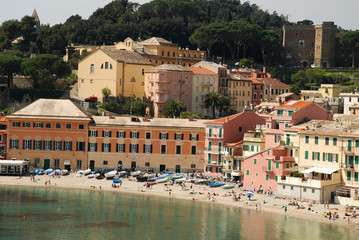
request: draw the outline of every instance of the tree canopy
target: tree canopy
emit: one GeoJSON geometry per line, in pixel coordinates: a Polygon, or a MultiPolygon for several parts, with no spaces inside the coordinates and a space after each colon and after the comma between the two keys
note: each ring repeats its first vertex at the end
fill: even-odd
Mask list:
{"type": "Polygon", "coordinates": [[[168,99],[165,103],[161,113],[162,113],[164,117],[175,118],[179,118],[181,113],[182,112],[186,111],[186,109],[181,101],[176,99],[168,99]]]}

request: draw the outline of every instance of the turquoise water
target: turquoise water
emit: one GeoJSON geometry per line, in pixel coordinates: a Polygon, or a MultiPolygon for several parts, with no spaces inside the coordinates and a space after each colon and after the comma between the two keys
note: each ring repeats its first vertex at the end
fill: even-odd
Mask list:
{"type": "Polygon", "coordinates": [[[107,193],[96,191],[35,188],[0,187],[0,239],[112,239],[169,239],[173,240],[200,239],[319,239],[357,239],[357,232],[349,231],[333,225],[327,225],[279,215],[227,207],[217,205],[144,196],[114,193],[107,193]],[[26,215],[26,221],[22,217],[26,215]]]}

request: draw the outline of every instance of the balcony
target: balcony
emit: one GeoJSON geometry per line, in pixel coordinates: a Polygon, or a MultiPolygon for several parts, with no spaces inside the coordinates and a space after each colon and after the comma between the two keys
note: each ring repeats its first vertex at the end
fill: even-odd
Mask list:
{"type": "Polygon", "coordinates": [[[207,133],[206,138],[218,139],[222,139],[223,137],[223,135],[213,134],[211,136],[208,134],[207,133]]]}
{"type": "Polygon", "coordinates": [[[332,179],[325,180],[315,179],[310,179],[295,177],[281,176],[283,177],[278,179],[278,184],[282,184],[298,186],[305,187],[317,188],[321,188],[327,186],[337,184],[341,184],[341,180],[340,175],[339,173],[335,174],[332,174],[332,179]]]}
{"type": "Polygon", "coordinates": [[[218,166],[216,167],[221,166],[222,166],[222,163],[218,163],[217,161],[209,161],[211,162],[206,164],[209,166],[218,166]]]}
{"type": "Polygon", "coordinates": [[[266,167],[268,166],[263,166],[262,169],[262,171],[267,172],[273,172],[273,168],[272,167],[270,168],[266,167]]]}
{"type": "Polygon", "coordinates": [[[219,154],[221,153],[217,150],[213,150],[213,148],[211,148],[205,147],[204,152],[205,153],[215,154],[219,154]]]}
{"type": "Polygon", "coordinates": [[[356,151],[354,151],[354,147],[353,147],[344,146],[339,149],[343,152],[345,153],[343,154],[350,155],[355,155],[355,153],[359,153],[356,149],[356,151]]]}
{"type": "Polygon", "coordinates": [[[201,82],[200,84],[201,86],[208,87],[213,86],[213,83],[209,82],[201,82]]]}
{"type": "Polygon", "coordinates": [[[353,163],[345,164],[343,164],[343,163],[339,166],[344,169],[350,169],[348,170],[353,169],[354,169],[354,164],[353,163]]]}

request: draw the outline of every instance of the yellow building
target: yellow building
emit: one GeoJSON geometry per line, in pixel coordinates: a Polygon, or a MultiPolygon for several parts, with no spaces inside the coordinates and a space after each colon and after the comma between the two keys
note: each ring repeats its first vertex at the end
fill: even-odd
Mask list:
{"type": "Polygon", "coordinates": [[[239,74],[229,74],[228,77],[228,94],[231,99],[231,109],[235,110],[239,112],[243,111],[246,108],[251,108],[252,98],[252,81],[239,74]]]}
{"type": "Polygon", "coordinates": [[[141,55],[155,65],[155,66],[165,64],[178,64],[184,66],[191,66],[201,61],[206,59],[205,51],[195,50],[191,50],[188,48],[181,48],[176,44],[159,37],[153,37],[151,38],[140,42],[134,41],[130,38],[126,38],[123,42],[119,42],[115,44],[115,49],[124,49],[136,52],[141,55]]]}
{"type": "Polygon", "coordinates": [[[97,96],[100,100],[103,98],[102,93],[102,89],[106,87],[110,89],[113,96],[123,96],[127,97],[133,95],[133,94],[140,98],[144,96],[144,71],[153,67],[153,65],[146,59],[137,53],[132,51],[115,49],[116,48],[100,48],[95,51],[86,57],[79,63],[78,78],[78,97],[82,99],[88,98],[90,96],[97,96]]]}
{"type": "Polygon", "coordinates": [[[315,98],[338,98],[340,93],[340,87],[339,85],[329,84],[321,84],[320,88],[317,90],[302,90],[301,93],[301,100],[305,100],[315,98]]]}

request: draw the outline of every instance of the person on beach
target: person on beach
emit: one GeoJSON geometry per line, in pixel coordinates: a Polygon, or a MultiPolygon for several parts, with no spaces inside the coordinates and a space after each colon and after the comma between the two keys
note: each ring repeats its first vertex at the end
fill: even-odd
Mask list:
{"type": "Polygon", "coordinates": [[[284,207],[285,213],[287,212],[287,206],[284,207]]]}

